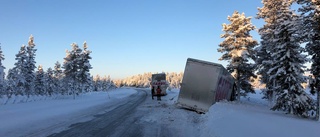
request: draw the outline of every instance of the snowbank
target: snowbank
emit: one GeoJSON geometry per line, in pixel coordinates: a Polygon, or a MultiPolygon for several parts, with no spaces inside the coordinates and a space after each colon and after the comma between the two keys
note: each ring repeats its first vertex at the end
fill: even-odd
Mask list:
{"type": "Polygon", "coordinates": [[[261,99],[261,97],[259,94],[249,95],[249,98],[242,98],[241,102],[238,103],[234,102],[219,102],[214,105],[210,108],[209,112],[202,117],[207,121],[203,124],[203,131],[201,136],[206,137],[212,136],[223,137],[265,137],[320,137],[320,122],[312,120],[284,114],[283,112],[271,111],[267,101],[261,99]]]}
{"type": "Polygon", "coordinates": [[[62,127],[57,127],[57,131],[62,130],[72,124],[67,122],[69,121],[86,120],[92,118],[93,113],[97,113],[101,107],[105,107],[107,104],[111,105],[132,94],[136,93],[138,91],[131,89],[117,89],[112,91],[104,92],[94,92],[79,96],[74,100],[70,96],[70,98],[51,100],[43,100],[25,103],[14,104],[0,105],[0,136],[19,136],[29,134],[36,130],[45,129],[53,125],[57,124],[62,127]]]}

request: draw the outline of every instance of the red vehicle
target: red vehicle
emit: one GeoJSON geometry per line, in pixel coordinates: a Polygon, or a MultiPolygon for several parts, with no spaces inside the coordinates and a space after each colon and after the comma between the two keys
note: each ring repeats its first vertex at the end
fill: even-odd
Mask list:
{"type": "Polygon", "coordinates": [[[151,86],[152,96],[157,96],[159,94],[162,96],[167,95],[167,94],[166,90],[169,84],[168,83],[166,80],[166,74],[164,73],[160,73],[158,74],[152,74],[152,77],[150,85],[151,86]],[[158,94],[156,90],[158,86],[159,86],[161,90],[160,94],[159,92],[158,94]]]}

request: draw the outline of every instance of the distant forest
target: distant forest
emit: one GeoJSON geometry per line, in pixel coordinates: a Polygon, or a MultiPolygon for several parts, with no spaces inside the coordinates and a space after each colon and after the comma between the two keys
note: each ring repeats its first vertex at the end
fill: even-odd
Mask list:
{"type": "MultiPolygon", "coordinates": [[[[117,87],[121,87],[126,86],[131,87],[148,88],[150,87],[151,78],[153,73],[149,72],[148,73],[140,74],[134,76],[128,77],[124,79],[119,80],[115,80],[114,82],[117,87]]],[[[182,81],[183,76],[183,72],[178,73],[176,72],[167,72],[166,75],[166,79],[169,83],[169,90],[173,89],[180,88],[180,84],[182,81]]]]}

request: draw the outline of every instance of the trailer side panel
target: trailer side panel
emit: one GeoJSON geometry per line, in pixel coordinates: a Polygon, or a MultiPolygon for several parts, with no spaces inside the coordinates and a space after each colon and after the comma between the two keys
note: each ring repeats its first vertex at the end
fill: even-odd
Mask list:
{"type": "Polygon", "coordinates": [[[234,82],[232,77],[221,64],[218,64],[199,60],[188,58],[186,65],[179,95],[177,103],[181,106],[190,109],[200,112],[207,112],[210,107],[217,101],[224,99],[230,100],[233,83],[234,82]]]}

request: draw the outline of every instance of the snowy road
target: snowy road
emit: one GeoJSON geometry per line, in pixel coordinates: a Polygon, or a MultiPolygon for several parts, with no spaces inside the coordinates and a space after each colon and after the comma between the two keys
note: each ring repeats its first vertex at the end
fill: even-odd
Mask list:
{"type": "Polygon", "coordinates": [[[162,101],[152,100],[150,94],[150,89],[143,89],[121,88],[108,92],[103,92],[91,93],[80,96],[75,100],[70,97],[70,99],[52,99],[16,104],[10,104],[0,107],[0,121],[6,124],[0,124],[0,136],[21,137],[41,137],[48,136],[52,137],[61,136],[87,136],[119,137],[117,136],[128,137],[134,137],[138,136],[143,137],[161,137],[165,136],[186,137],[200,136],[200,124],[203,122],[200,115],[193,112],[182,109],[178,109],[175,104],[179,92],[177,90],[173,91],[167,91],[168,95],[162,97],[162,101]]]}
{"type": "Polygon", "coordinates": [[[111,111],[106,111],[105,113],[96,115],[94,116],[95,118],[91,120],[86,122],[76,123],[70,126],[70,128],[62,132],[50,135],[50,137],[68,137],[72,136],[83,137],[88,137],[92,136],[99,137],[99,136],[104,137],[108,136],[109,137],[115,137],[119,136],[126,137],[126,136],[130,137],[143,136],[142,125],[138,124],[134,124],[138,119],[142,117],[142,115],[135,115],[136,109],[141,103],[145,101],[147,95],[146,91],[139,90],[136,94],[131,95],[128,99],[128,102],[122,102],[115,108],[111,111]]]}
{"type": "Polygon", "coordinates": [[[182,137],[232,137],[237,136],[254,137],[258,135],[262,137],[279,136],[302,137],[300,136],[313,137],[319,137],[320,123],[313,120],[298,118],[294,116],[286,115],[281,112],[269,111],[268,102],[261,99],[261,94],[253,94],[248,98],[242,98],[241,102],[221,102],[217,103],[211,107],[208,113],[200,115],[194,112],[179,108],[175,105],[180,90],[167,91],[168,95],[162,97],[162,101],[151,100],[149,89],[120,88],[107,92],[95,92],[82,95],[75,100],[68,96],[61,98],[49,99],[23,103],[9,104],[0,106],[0,137],[35,137],[58,136],[108,136],[113,137],[118,136],[131,137],[129,136],[150,137],[165,137],[169,136],[182,137]]]}
{"type": "Polygon", "coordinates": [[[61,132],[50,135],[48,137],[68,137],[72,136],[83,137],[120,137],[118,136],[125,137],[167,137],[172,136],[181,137],[198,136],[199,130],[197,127],[199,120],[199,115],[193,112],[187,113],[181,115],[184,110],[176,109],[172,103],[174,99],[178,96],[169,90],[168,96],[163,96],[161,101],[152,100],[148,89],[136,89],[138,92],[130,96],[127,100],[123,100],[117,104],[113,104],[114,108],[109,108],[103,113],[94,116],[95,118],[89,121],[76,123],[71,125],[68,129],[61,132]]]}

